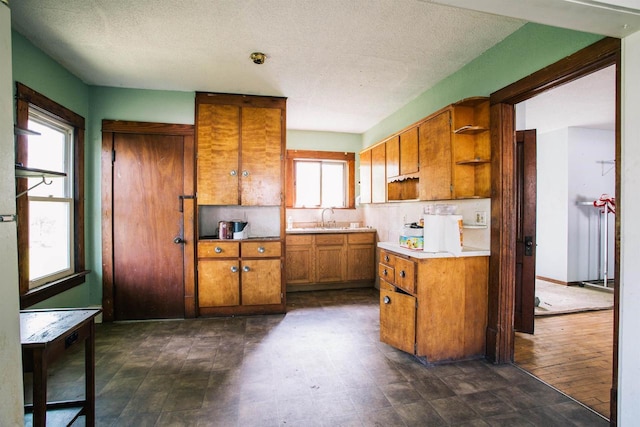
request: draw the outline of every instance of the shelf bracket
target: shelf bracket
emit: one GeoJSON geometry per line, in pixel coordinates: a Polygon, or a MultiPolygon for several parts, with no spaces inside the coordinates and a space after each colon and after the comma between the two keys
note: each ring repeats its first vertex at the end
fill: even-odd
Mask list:
{"type": "Polygon", "coordinates": [[[26,194],[33,189],[43,184],[47,185],[51,185],[53,182],[51,179],[48,183],[45,178],[46,177],[42,176],[41,181],[36,184],[32,186],[26,190],[16,195],[16,199],[26,194]]]}

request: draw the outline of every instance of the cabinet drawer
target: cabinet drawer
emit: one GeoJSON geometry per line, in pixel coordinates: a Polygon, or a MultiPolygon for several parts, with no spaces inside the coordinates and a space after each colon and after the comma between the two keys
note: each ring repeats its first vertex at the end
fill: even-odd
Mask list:
{"type": "Polygon", "coordinates": [[[286,238],[286,244],[289,245],[312,245],[313,243],[313,235],[287,235],[286,238]]]}
{"type": "Polygon", "coordinates": [[[272,258],[281,256],[281,243],[278,241],[269,242],[261,241],[263,242],[258,241],[256,242],[241,242],[241,253],[243,258],[272,258]]]}
{"type": "Polygon", "coordinates": [[[316,234],[315,237],[316,245],[343,245],[345,242],[345,234],[316,234]]]}
{"type": "Polygon", "coordinates": [[[415,266],[415,262],[402,258],[396,257],[395,264],[395,285],[401,288],[410,293],[415,294],[416,290],[416,279],[415,274],[416,270],[415,266]]]}
{"type": "Polygon", "coordinates": [[[395,268],[382,263],[378,263],[378,274],[381,279],[390,283],[393,284],[395,283],[395,268]]]}
{"type": "Polygon", "coordinates": [[[367,233],[353,233],[347,234],[348,244],[373,244],[375,241],[375,233],[371,233],[365,232],[367,233]]]}
{"type": "Polygon", "coordinates": [[[380,263],[383,263],[391,267],[395,266],[395,261],[396,257],[390,253],[384,250],[380,250],[380,260],[379,258],[380,263]]]}
{"type": "Polygon", "coordinates": [[[380,285],[380,291],[385,290],[393,292],[395,291],[395,287],[392,284],[381,278],[380,279],[379,281],[380,285]]]}
{"type": "Polygon", "coordinates": [[[208,241],[199,241],[197,247],[198,258],[220,258],[239,257],[239,242],[208,241]]]}

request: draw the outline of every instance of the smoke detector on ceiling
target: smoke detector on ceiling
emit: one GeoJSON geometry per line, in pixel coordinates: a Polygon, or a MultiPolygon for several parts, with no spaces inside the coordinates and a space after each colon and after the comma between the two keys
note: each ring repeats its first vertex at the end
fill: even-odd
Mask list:
{"type": "Polygon", "coordinates": [[[267,57],[266,54],[259,52],[254,52],[250,55],[250,59],[256,64],[260,65],[264,63],[267,57]]]}

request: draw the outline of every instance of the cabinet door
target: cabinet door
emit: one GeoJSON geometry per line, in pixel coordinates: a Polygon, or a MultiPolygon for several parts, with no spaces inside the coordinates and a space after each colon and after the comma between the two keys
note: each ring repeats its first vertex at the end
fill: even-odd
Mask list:
{"type": "Polygon", "coordinates": [[[420,185],[419,194],[420,200],[446,200],[452,198],[452,171],[450,110],[447,110],[430,119],[419,126],[420,138],[419,148],[420,164],[420,185]]]}
{"type": "Polygon", "coordinates": [[[241,176],[241,204],[251,206],[279,206],[282,202],[282,167],[283,163],[282,138],[282,114],[280,109],[272,108],[266,108],[242,107],[241,176]]]}
{"type": "Polygon", "coordinates": [[[418,172],[419,168],[419,159],[418,128],[415,127],[402,133],[399,138],[400,161],[399,164],[399,174],[402,175],[410,174],[418,172]]]}
{"type": "Polygon", "coordinates": [[[205,104],[197,104],[197,203],[201,205],[235,205],[239,204],[238,185],[238,147],[240,132],[239,126],[240,108],[236,106],[205,104]]]}
{"type": "Polygon", "coordinates": [[[339,282],[345,280],[345,273],[344,246],[331,246],[316,246],[316,280],[318,283],[329,282],[339,282]]]}
{"type": "Polygon", "coordinates": [[[372,148],[372,181],[371,185],[372,189],[372,203],[386,203],[386,189],[387,185],[386,180],[386,148],[385,144],[380,144],[372,148]]]}
{"type": "Polygon", "coordinates": [[[372,154],[371,150],[366,150],[360,153],[360,203],[371,203],[371,154],[372,154]]]}
{"type": "Polygon", "coordinates": [[[396,136],[386,141],[385,145],[386,151],[386,177],[393,177],[397,176],[401,174],[400,169],[400,137],[396,136]]]}
{"type": "Polygon", "coordinates": [[[281,263],[280,259],[266,259],[262,260],[242,260],[242,305],[257,305],[280,304],[282,300],[281,263]]]}
{"type": "Polygon", "coordinates": [[[394,292],[381,288],[380,293],[380,340],[383,342],[408,353],[414,354],[415,346],[415,337],[416,301],[415,297],[397,292],[394,292]]]}
{"type": "Polygon", "coordinates": [[[313,283],[314,274],[313,255],[313,247],[310,245],[306,246],[302,245],[287,245],[286,252],[286,282],[289,284],[308,284],[313,283]]]}
{"type": "Polygon", "coordinates": [[[375,247],[371,244],[350,244],[348,247],[347,262],[347,280],[352,281],[375,280],[375,247]]]}
{"type": "Polygon", "coordinates": [[[235,306],[240,304],[239,291],[239,283],[240,273],[238,260],[200,260],[198,263],[198,307],[205,307],[235,306]]]}

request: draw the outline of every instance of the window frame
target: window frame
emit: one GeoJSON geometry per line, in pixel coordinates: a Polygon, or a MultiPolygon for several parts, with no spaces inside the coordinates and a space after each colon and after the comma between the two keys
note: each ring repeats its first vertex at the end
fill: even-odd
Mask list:
{"type": "MultiPolygon", "coordinates": [[[[29,217],[28,196],[20,197],[16,200],[16,205],[18,225],[18,259],[20,306],[23,309],[50,298],[85,282],[85,277],[89,272],[85,267],[84,216],[84,145],[85,119],[72,111],[19,82],[16,82],[16,123],[19,128],[28,129],[30,107],[38,110],[72,127],[73,133],[73,221],[74,268],[72,273],[64,277],[39,286],[29,290],[29,217]]],[[[28,135],[17,135],[16,140],[16,163],[21,163],[28,166],[27,151],[28,135]]],[[[26,179],[16,179],[16,194],[27,190],[28,184],[26,179]]]]}
{"type": "Polygon", "coordinates": [[[347,152],[300,150],[291,149],[286,151],[286,177],[285,181],[286,201],[286,207],[296,209],[319,209],[319,207],[299,207],[295,206],[295,166],[294,164],[296,160],[333,161],[345,161],[348,174],[345,191],[345,207],[335,209],[355,209],[355,153],[347,152]]]}

